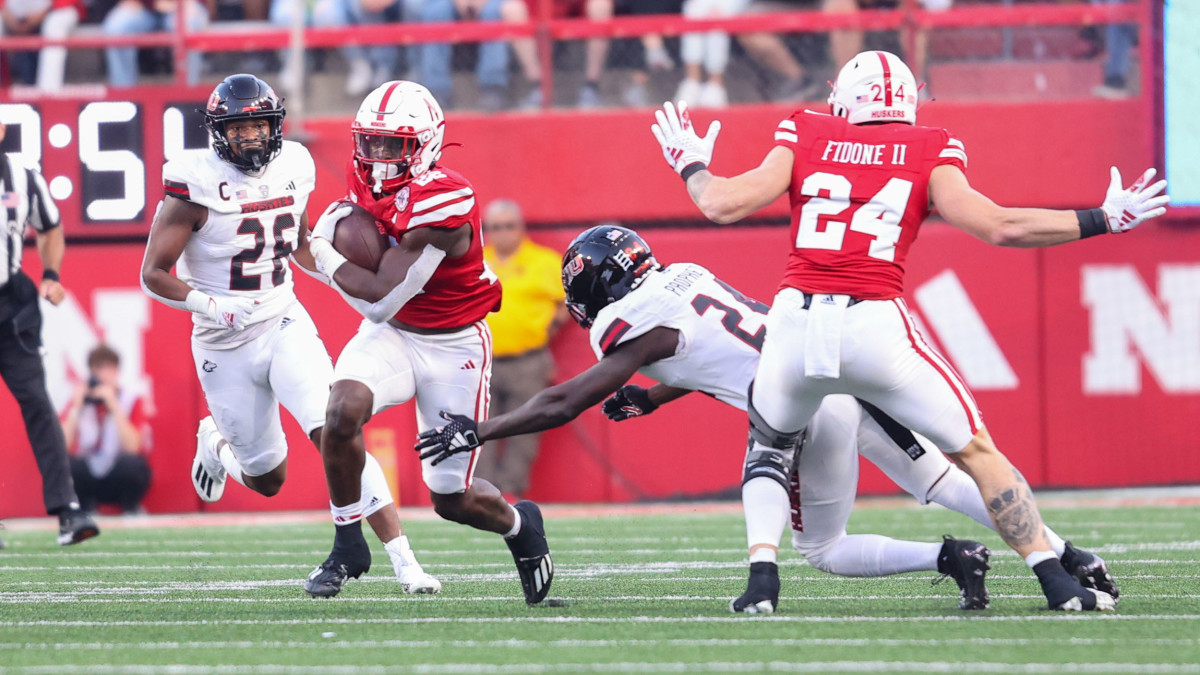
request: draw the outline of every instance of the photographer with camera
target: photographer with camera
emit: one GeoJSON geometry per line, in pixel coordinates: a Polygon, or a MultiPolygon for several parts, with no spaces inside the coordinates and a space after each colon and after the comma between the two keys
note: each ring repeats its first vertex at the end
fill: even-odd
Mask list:
{"type": "Polygon", "coordinates": [[[126,514],[142,513],[140,504],[149,486],[151,473],[145,454],[149,449],[148,406],[137,392],[118,388],[120,356],[111,348],[102,344],[93,349],[88,356],[89,380],[77,386],[73,400],[63,414],[62,423],[65,438],[72,449],[71,471],[82,507],[93,512],[99,504],[115,504],[126,514]]]}
{"type": "MultiPolygon", "coordinates": [[[[20,407],[27,435],[43,481],[43,500],[47,512],[59,518],[58,544],[70,545],[98,535],[100,531],[93,519],[80,508],[71,479],[65,443],[46,386],[46,378],[41,352],[41,334],[42,318],[39,297],[57,306],[64,299],[65,291],[58,278],[65,247],[58,209],[40,172],[14,155],[0,154],[0,244],[0,375],[20,407]],[[41,283],[37,283],[21,270],[23,239],[28,225],[35,230],[37,248],[43,269],[41,283]]],[[[0,490],[19,478],[7,471],[0,475],[0,490]]],[[[0,143],[6,135],[4,120],[0,119],[0,143]]]]}

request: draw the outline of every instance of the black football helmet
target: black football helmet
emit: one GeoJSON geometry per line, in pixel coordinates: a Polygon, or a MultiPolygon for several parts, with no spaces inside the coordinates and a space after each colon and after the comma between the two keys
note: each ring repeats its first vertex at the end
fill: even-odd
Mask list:
{"type": "Polygon", "coordinates": [[[213,91],[208,100],[205,112],[205,125],[213,139],[213,149],[221,159],[244,171],[256,171],[272,161],[281,151],[283,142],[282,131],[285,110],[280,99],[266,82],[251,74],[236,74],[225,78],[213,91]],[[266,119],[271,126],[265,152],[254,147],[239,155],[233,152],[226,134],[226,125],[231,121],[241,119],[266,119]]]}
{"type": "Polygon", "coordinates": [[[633,230],[613,225],[601,225],[584,231],[574,239],[565,252],[562,263],[562,281],[566,296],[566,305],[573,318],[584,328],[589,328],[602,308],[624,297],[639,284],[646,273],[660,267],[647,243],[633,230]]]}

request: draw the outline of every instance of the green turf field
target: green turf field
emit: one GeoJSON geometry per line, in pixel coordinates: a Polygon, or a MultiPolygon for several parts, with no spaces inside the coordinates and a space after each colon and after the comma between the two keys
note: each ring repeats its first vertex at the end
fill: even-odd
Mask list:
{"type": "Polygon", "coordinates": [[[1045,508],[1046,519],[1063,534],[1106,558],[1122,589],[1117,613],[1074,615],[1046,611],[1032,573],[991,532],[937,507],[916,508],[889,504],[857,509],[849,530],[936,541],[943,532],[983,539],[995,552],[989,580],[993,608],[969,614],[956,610],[957,590],[952,581],[931,587],[932,574],[912,574],[882,579],[840,579],[813,570],[788,551],[782,558],[783,595],[779,612],[770,617],[731,615],[726,604],[744,588],[745,573],[743,528],[737,511],[564,517],[547,508],[547,528],[558,572],[551,595],[566,606],[526,608],[508,552],[499,539],[447,523],[423,519],[407,526],[423,564],[446,585],[441,596],[403,596],[380,545],[375,542],[375,568],[333,600],[310,600],[300,588],[302,577],[327,554],[331,528],[325,523],[135,529],[107,528],[101,538],[64,551],[53,544],[52,531],[3,531],[8,548],[0,552],[0,673],[354,674],[391,673],[719,672],[1200,673],[1200,507],[1045,508]]]}

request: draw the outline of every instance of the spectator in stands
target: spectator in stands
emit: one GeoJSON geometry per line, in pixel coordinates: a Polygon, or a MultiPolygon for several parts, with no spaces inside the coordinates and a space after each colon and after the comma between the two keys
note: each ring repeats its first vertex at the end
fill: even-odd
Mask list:
{"type": "MultiPolygon", "coordinates": [[[[284,27],[290,26],[297,12],[306,11],[306,24],[315,27],[336,27],[383,24],[399,20],[400,0],[318,0],[311,2],[304,0],[273,0],[270,9],[270,20],[273,25],[284,27]]],[[[376,86],[392,79],[394,66],[399,53],[398,47],[390,45],[375,45],[370,47],[348,46],[342,49],[349,69],[345,84],[346,95],[354,97],[362,96],[376,86]]],[[[284,66],[280,76],[280,86],[286,91],[295,91],[302,73],[302,64],[292,63],[285,50],[282,61],[284,66]]]]}
{"type": "MultiPolygon", "coordinates": [[[[174,32],[176,26],[176,15],[182,4],[188,30],[200,30],[208,24],[209,16],[207,6],[198,0],[120,0],[103,20],[103,32],[110,36],[127,36],[164,31],[174,32]]],[[[138,74],[137,47],[111,47],[106,49],[109,84],[115,87],[130,87],[136,85],[138,74]]],[[[193,52],[188,55],[188,83],[193,84],[199,81],[202,66],[201,53],[193,52]]]]}
{"type": "MultiPolygon", "coordinates": [[[[625,89],[624,102],[631,107],[641,107],[652,103],[647,88],[649,84],[651,71],[672,71],[675,67],[675,61],[667,50],[662,35],[647,34],[640,37],[641,50],[636,54],[630,85],[625,89]]],[[[682,0],[617,0],[614,12],[618,15],[676,15],[682,12],[682,0]]],[[[653,104],[658,105],[658,101],[654,99],[653,104]]]]}
{"type": "MultiPolygon", "coordinates": [[[[730,38],[728,33],[721,31],[710,31],[705,33],[687,33],[681,37],[681,57],[685,67],[685,76],[676,93],[675,101],[685,101],[698,107],[724,107],[729,103],[724,81],[724,72],[729,60],[730,38]],[[702,75],[707,70],[707,80],[702,83],[702,75]]],[[[745,8],[747,0],[685,0],[682,11],[684,16],[690,19],[713,19],[731,16],[741,13],[745,8]]]]}
{"type": "MultiPolygon", "coordinates": [[[[600,106],[599,81],[604,69],[608,53],[609,41],[606,37],[587,39],[585,51],[585,81],[577,96],[577,105],[582,108],[591,108],[600,106]]],[[[540,83],[542,75],[535,40],[531,38],[513,39],[513,50],[525,76],[532,88],[521,104],[521,108],[537,108],[543,105],[540,83]]],[[[613,16],[614,8],[613,0],[552,0],[552,19],[585,17],[593,21],[607,21],[613,16]]],[[[525,23],[538,15],[539,0],[503,0],[502,15],[506,22],[525,23]]]]}
{"type": "Polygon", "coordinates": [[[72,450],[71,469],[79,500],[84,510],[95,511],[99,504],[115,504],[126,514],[141,513],[141,502],[149,486],[151,473],[145,454],[150,448],[147,404],[139,394],[119,386],[120,362],[118,354],[105,344],[92,349],[88,356],[89,380],[78,385],[74,397],[62,415],[63,434],[72,450]]]}
{"type": "MultiPolygon", "coordinates": [[[[480,104],[485,110],[496,110],[504,107],[508,78],[509,55],[507,46],[503,40],[480,43],[477,64],[477,76],[480,89],[480,104]]],[[[423,0],[420,4],[418,19],[423,22],[482,21],[501,21],[501,8],[505,0],[423,0]]],[[[447,43],[430,43],[422,46],[419,51],[418,66],[419,79],[444,106],[453,106],[452,65],[453,46],[447,43]]],[[[414,7],[417,3],[410,3],[409,7],[414,7]]]]}
{"type": "MultiPolygon", "coordinates": [[[[0,0],[0,35],[20,36],[38,34],[47,39],[63,39],[79,24],[83,0],[0,0]]],[[[36,58],[32,52],[17,52],[12,54],[11,66],[14,79],[28,85],[36,84],[41,91],[59,91],[63,85],[67,51],[65,47],[43,47],[36,58]]]]}
{"type": "MultiPolygon", "coordinates": [[[[1105,98],[1123,98],[1130,95],[1128,77],[1131,71],[1131,53],[1137,38],[1136,26],[1130,24],[1108,24],[1105,29],[1105,55],[1103,84],[1095,88],[1095,95],[1105,98]]],[[[1116,4],[1126,0],[1091,0],[1095,4],[1116,4]]]]}
{"type": "MultiPolygon", "coordinates": [[[[777,33],[766,32],[738,34],[738,41],[751,57],[782,78],[771,97],[776,100],[811,100],[821,97],[826,91],[825,85],[812,76],[792,53],[777,33]]],[[[747,13],[785,12],[811,8],[823,4],[821,0],[754,0],[747,8],[747,13]]],[[[828,0],[828,2],[839,2],[843,0],[828,0]]]]}
{"type": "MultiPolygon", "coordinates": [[[[514,201],[502,199],[491,202],[485,211],[482,225],[486,243],[484,253],[486,262],[499,278],[504,291],[504,300],[499,312],[487,316],[492,335],[494,355],[491,384],[491,414],[502,414],[520,406],[551,383],[555,366],[547,344],[567,318],[561,275],[560,255],[554,250],[534,243],[527,236],[521,209],[514,201]]],[[[476,473],[493,483],[503,492],[519,497],[528,491],[530,470],[538,452],[540,433],[508,438],[490,445],[479,457],[476,473]]]]}

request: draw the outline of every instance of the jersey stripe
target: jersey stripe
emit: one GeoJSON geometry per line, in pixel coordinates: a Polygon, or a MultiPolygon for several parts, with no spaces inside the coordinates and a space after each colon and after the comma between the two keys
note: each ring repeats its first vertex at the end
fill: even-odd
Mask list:
{"type": "Polygon", "coordinates": [[[607,354],[632,327],[629,323],[621,319],[616,319],[604,331],[599,341],[599,344],[602,354],[607,354]]]}
{"type": "Polygon", "coordinates": [[[465,187],[460,189],[441,193],[436,195],[414,203],[412,207],[413,214],[419,214],[439,205],[465,197],[470,196],[474,193],[470,187],[465,187]]]}
{"type": "Polygon", "coordinates": [[[186,199],[190,199],[190,192],[187,184],[182,182],[172,181],[174,180],[164,179],[164,189],[168,194],[186,199]]]}
{"type": "Polygon", "coordinates": [[[965,147],[962,142],[954,138],[949,138],[946,144],[954,146],[965,151],[965,147]]]}
{"type": "Polygon", "coordinates": [[[976,403],[965,385],[951,366],[926,344],[923,338],[913,325],[905,303],[902,299],[897,298],[891,301],[897,308],[905,325],[910,344],[919,355],[934,368],[951,387],[963,408],[967,418],[972,434],[976,434],[982,426],[982,420],[976,403]]]}
{"type": "Polygon", "coordinates": [[[416,227],[427,224],[440,222],[449,218],[457,216],[463,216],[469,213],[475,207],[475,197],[470,197],[462,201],[456,202],[412,218],[408,221],[408,228],[416,227]]]}
{"type": "Polygon", "coordinates": [[[968,161],[966,154],[962,151],[948,146],[947,148],[943,149],[939,155],[940,158],[959,159],[965,165],[967,165],[968,161]]]}
{"type": "Polygon", "coordinates": [[[778,128],[790,131],[795,132],[797,129],[795,121],[790,119],[781,121],[778,128]]]}
{"type": "Polygon", "coordinates": [[[774,140],[779,141],[785,141],[793,143],[798,143],[798,138],[797,134],[779,130],[775,132],[774,140]]]}

